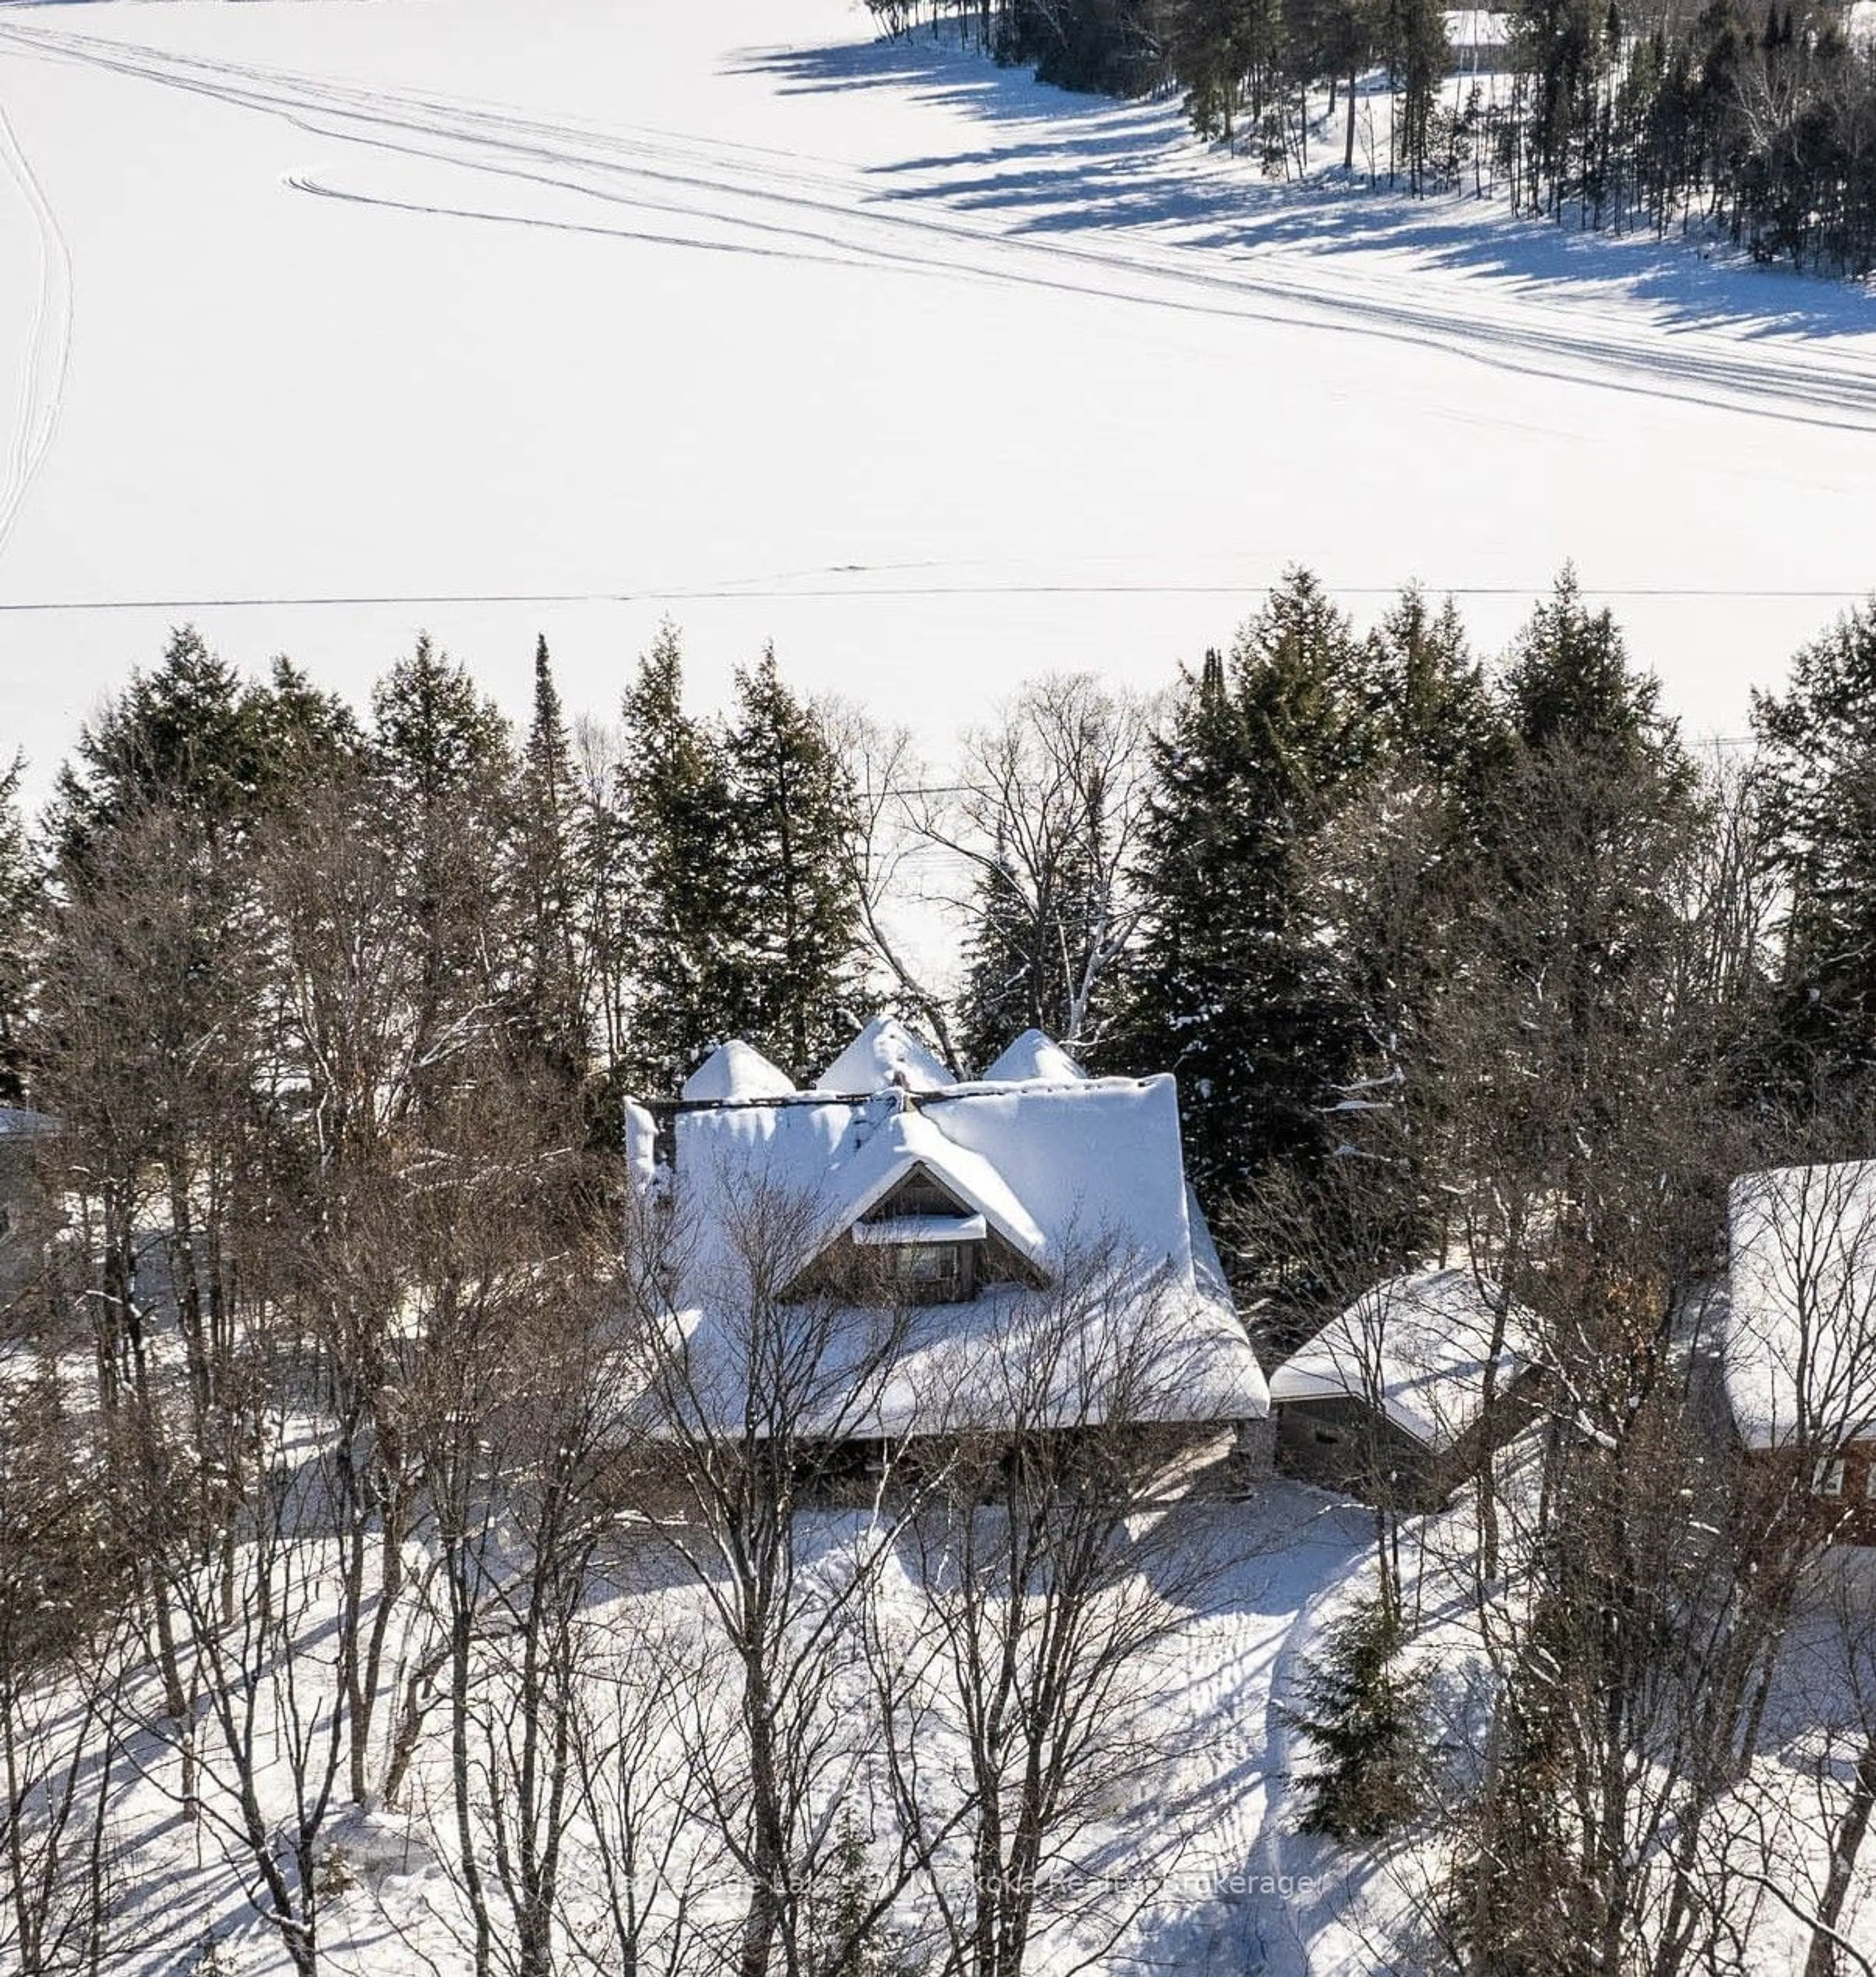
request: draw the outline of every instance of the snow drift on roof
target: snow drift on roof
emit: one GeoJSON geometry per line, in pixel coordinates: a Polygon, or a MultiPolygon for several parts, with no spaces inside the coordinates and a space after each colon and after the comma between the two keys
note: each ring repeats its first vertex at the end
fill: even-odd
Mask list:
{"type": "MultiPolygon", "coordinates": [[[[1382,1408],[1389,1419],[1429,1448],[1444,1449],[1458,1441],[1476,1421],[1484,1405],[1484,1375],[1504,1294],[1492,1284],[1481,1285],[1468,1269],[1449,1269],[1395,1278],[1375,1286],[1329,1322],[1270,1377],[1270,1390],[1273,1403],[1351,1397],[1382,1408]]],[[[1514,1306],[1505,1313],[1502,1349],[1497,1358],[1500,1389],[1528,1366],[1531,1326],[1527,1315],[1514,1306]]]]}
{"type": "Polygon", "coordinates": [[[751,1045],[738,1038],[720,1044],[683,1084],[680,1095],[685,1101],[732,1101],[780,1097],[793,1094],[797,1088],[784,1073],[751,1045]]]}
{"type": "Polygon", "coordinates": [[[1829,1447],[1868,1433],[1876,1423],[1876,1161],[1780,1169],[1744,1176],[1734,1183],[1730,1197],[1730,1302],[1724,1328],[1726,1387],[1736,1426],[1747,1446],[1762,1450],[1795,1442],[1829,1447]]]}
{"type": "Polygon", "coordinates": [[[916,1091],[934,1091],[952,1087],[956,1081],[943,1064],[895,1018],[878,1018],[870,1022],[816,1080],[814,1089],[825,1092],[856,1094],[872,1094],[895,1085],[916,1091]]]}
{"type": "Polygon", "coordinates": [[[1088,1080],[1068,1086],[972,1085],[910,1098],[890,1090],[865,1099],[802,1095],[788,1104],[737,1106],[681,1112],[675,1121],[675,1172],[684,1213],[697,1223],[696,1242],[707,1245],[735,1220],[736,1200],[760,1192],[801,1203],[801,1214],[830,1240],[894,1184],[918,1159],[1045,1272],[1070,1251],[1105,1244],[1192,1281],[1195,1239],[1184,1175],[1174,1083],[1164,1078],[1088,1080]]]}
{"type": "Polygon", "coordinates": [[[981,1074],[980,1083],[1071,1083],[1086,1081],[1086,1073],[1068,1054],[1039,1029],[1032,1028],[1023,1032],[981,1074]]]}

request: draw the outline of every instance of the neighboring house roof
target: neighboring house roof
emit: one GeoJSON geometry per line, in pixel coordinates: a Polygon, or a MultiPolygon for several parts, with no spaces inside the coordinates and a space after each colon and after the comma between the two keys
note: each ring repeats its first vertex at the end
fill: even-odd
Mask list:
{"type": "Polygon", "coordinates": [[[1782,1168],[1744,1176],[1734,1182],[1729,1200],[1730,1293],[1722,1334],[1726,1393],[1738,1431],[1747,1447],[1764,1450],[1791,1444],[1828,1447],[1876,1430],[1876,1161],[1782,1168]]]}
{"type": "Polygon", "coordinates": [[[39,1136],[57,1131],[59,1121],[47,1115],[22,1108],[0,1107],[0,1137],[39,1136]]]}
{"type": "Polygon", "coordinates": [[[1505,1311],[1504,1294],[1494,1285],[1481,1283],[1468,1269],[1453,1269],[1398,1277],[1373,1287],[1322,1328],[1270,1377],[1273,1404],[1351,1398],[1377,1407],[1397,1426],[1432,1450],[1445,1449],[1458,1441],[1477,1421],[1485,1404],[1485,1375],[1500,1311],[1504,1311],[1504,1347],[1497,1358],[1500,1389],[1528,1368],[1531,1328],[1528,1315],[1515,1305],[1505,1311]]]}
{"type": "MultiPolygon", "coordinates": [[[[992,1404],[973,1396],[1039,1306],[1082,1267],[1105,1275],[1105,1305],[1086,1314],[1079,1363],[1090,1363],[1098,1328],[1128,1323],[1164,1329],[1163,1364],[1181,1368],[1177,1394],[1155,1396],[1153,1418],[1238,1419],[1267,1413],[1267,1390],[1231,1302],[1209,1233],[1184,1177],[1173,1079],[980,1080],[960,1086],[897,1024],[873,1024],[831,1065],[814,1091],[679,1107],[671,1125],[675,1157],[659,1167],[649,1115],[635,1107],[627,1125],[634,1171],[668,1193],[679,1259],[679,1302],[691,1314],[692,1357],[707,1360],[714,1337],[725,1364],[751,1279],[746,1233],[766,1203],[765,1266],[772,1284],[785,1289],[847,1233],[920,1170],[956,1204],[949,1240],[999,1237],[1045,1288],[991,1284],[970,1301],[921,1312],[870,1432],[904,1432],[914,1413],[941,1398],[950,1412],[992,1404]]],[[[1025,1049],[1027,1063],[1047,1063],[1056,1048],[1042,1038],[1025,1049]]],[[[867,1243],[890,1242],[890,1221],[869,1225],[867,1243]]],[[[873,1319],[855,1312],[854,1338],[867,1337],[873,1319]]]]}

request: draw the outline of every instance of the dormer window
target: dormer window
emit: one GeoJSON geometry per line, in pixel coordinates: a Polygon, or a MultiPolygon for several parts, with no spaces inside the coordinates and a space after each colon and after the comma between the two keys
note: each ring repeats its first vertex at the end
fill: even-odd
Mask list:
{"type": "Polygon", "coordinates": [[[943,1173],[938,1161],[919,1159],[899,1164],[878,1193],[820,1244],[812,1259],[790,1278],[783,1294],[791,1299],[824,1295],[857,1306],[966,1302],[989,1287],[1012,1284],[1037,1288],[1047,1281],[1040,1259],[1016,1246],[1008,1231],[1013,1226],[1030,1236],[1025,1211],[988,1163],[979,1161],[986,1200],[977,1199],[968,1182],[943,1173]]]}
{"type": "Polygon", "coordinates": [[[880,1272],[900,1295],[916,1303],[963,1302],[974,1297],[982,1275],[980,1263],[989,1233],[985,1216],[967,1208],[923,1169],[916,1169],[853,1226],[850,1237],[870,1267],[880,1272]]]}

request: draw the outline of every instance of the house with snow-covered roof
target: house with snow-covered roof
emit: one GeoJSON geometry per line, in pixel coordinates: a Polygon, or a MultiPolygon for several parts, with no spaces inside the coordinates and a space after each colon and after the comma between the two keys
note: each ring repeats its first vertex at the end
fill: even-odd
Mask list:
{"type": "Polygon", "coordinates": [[[1774,1467],[1797,1464],[1838,1540],[1876,1545],[1876,1160],[1786,1167],[1741,1176],[1730,1189],[1729,1296],[1721,1330],[1726,1404],[1746,1460],[1774,1467]]]}
{"type": "Polygon", "coordinates": [[[628,1108],[628,1154],[645,1195],[659,1202],[670,1229],[672,1299],[686,1328],[685,1361],[693,1385],[728,1418],[743,1413],[763,1375],[749,1348],[748,1312],[758,1299],[801,1313],[801,1330],[829,1368],[807,1431],[861,1441],[1000,1431],[1035,1418],[1041,1380],[1050,1425],[1084,1427],[1119,1418],[1163,1425],[1237,1425],[1268,1413],[1268,1389],[1230,1298],[1202,1213],[1185,1181],[1173,1079],[1091,1078],[1049,1038],[1030,1032],[976,1079],[963,1082],[900,1023],[873,1022],[804,1089],[745,1043],[723,1044],[692,1074],[675,1102],[628,1108]],[[872,1385],[859,1398],[839,1369],[865,1365],[872,1385]]]}
{"type": "Polygon", "coordinates": [[[1276,1419],[1275,1460],[1280,1469],[1305,1480],[1401,1509],[1436,1507],[1504,1441],[1529,1421],[1539,1397],[1542,1376],[1531,1352],[1531,1321],[1497,1286],[1481,1281],[1468,1269],[1450,1269],[1397,1277],[1372,1287],[1325,1325],[1273,1373],[1269,1383],[1276,1419]]]}

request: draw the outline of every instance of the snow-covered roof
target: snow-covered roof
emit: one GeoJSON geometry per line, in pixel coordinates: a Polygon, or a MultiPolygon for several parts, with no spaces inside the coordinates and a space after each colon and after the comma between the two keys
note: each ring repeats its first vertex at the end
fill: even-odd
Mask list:
{"type": "Polygon", "coordinates": [[[1270,1377],[1273,1403],[1353,1397],[1381,1408],[1391,1421],[1431,1449],[1448,1447],[1473,1426],[1485,1405],[1485,1375],[1500,1312],[1504,1312],[1503,1346],[1497,1358],[1500,1389],[1527,1368],[1532,1331],[1528,1316],[1518,1307],[1506,1308],[1504,1292],[1461,1268],[1397,1277],[1374,1286],[1322,1328],[1270,1377]]]}
{"type": "Polygon", "coordinates": [[[27,1137],[49,1134],[57,1130],[58,1121],[45,1114],[22,1108],[0,1107],[0,1137],[27,1137]]]}
{"type": "Polygon", "coordinates": [[[820,1075],[813,1088],[824,1092],[849,1094],[874,1093],[896,1084],[914,1091],[932,1091],[949,1088],[957,1081],[943,1063],[895,1018],[880,1018],[872,1020],[820,1075]]]}
{"type": "Polygon", "coordinates": [[[738,1038],[719,1045],[684,1084],[680,1096],[687,1102],[715,1101],[778,1097],[793,1093],[797,1088],[786,1074],[752,1046],[738,1038]]]}
{"type": "Polygon", "coordinates": [[[1065,1084],[1086,1081],[1087,1074],[1069,1055],[1040,1030],[1032,1028],[1021,1034],[982,1074],[982,1082],[1065,1084]]]}
{"type": "Polygon", "coordinates": [[[1765,1449],[1792,1444],[1835,1445],[1876,1430],[1876,1161],[1783,1168],[1747,1175],[1735,1181],[1730,1196],[1730,1294],[1723,1332],[1726,1391],[1738,1431],[1748,1447],[1765,1449]]]}
{"type": "Polygon", "coordinates": [[[1259,1419],[1268,1412],[1268,1391],[1254,1355],[1230,1308],[1194,1302],[1171,1284],[1117,1283],[1098,1276],[1078,1292],[1060,1285],[1038,1290],[999,1285],[968,1303],[840,1314],[832,1325],[818,1308],[803,1309],[793,1335],[758,1344],[734,1306],[719,1305],[683,1312],[685,1388],[676,1404],[722,1427],[743,1420],[751,1361],[784,1366],[798,1407],[794,1431],[857,1440],[1038,1427],[1091,1427],[1114,1419],[1161,1424],[1259,1419]]]}
{"type": "MultiPolygon", "coordinates": [[[[1168,1328],[1169,1351],[1201,1361],[1169,1418],[1240,1418],[1268,1411],[1263,1378],[1227,1293],[1210,1238],[1184,1175],[1175,1088],[1171,1078],[954,1081],[897,1025],[870,1025],[811,1091],[679,1109],[673,1121],[674,1160],[659,1180],[668,1187],[679,1276],[679,1302],[695,1313],[699,1352],[725,1317],[746,1305],[755,1269],[783,1290],[916,1172],[928,1176],[954,1201],[959,1223],[980,1222],[1033,1273],[1034,1286],[988,1286],[972,1302],[935,1307],[934,1335],[899,1369],[916,1386],[960,1378],[956,1354],[968,1340],[977,1359],[992,1338],[1093,1269],[1124,1289],[1104,1323],[1148,1315],[1168,1328]]],[[[644,1121],[632,1137],[640,1170],[651,1140],[644,1121]]],[[[1026,1049],[1027,1063],[1044,1062],[1055,1047],[1043,1038],[1026,1049]]]]}

